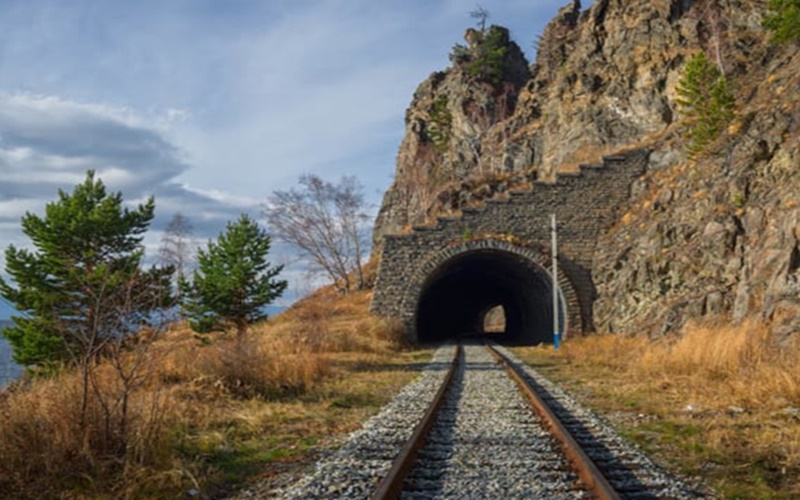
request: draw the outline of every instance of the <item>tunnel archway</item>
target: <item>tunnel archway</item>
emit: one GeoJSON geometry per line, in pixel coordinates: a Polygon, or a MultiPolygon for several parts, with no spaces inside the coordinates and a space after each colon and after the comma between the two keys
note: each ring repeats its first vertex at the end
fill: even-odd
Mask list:
{"type": "MultiPolygon", "coordinates": [[[[445,249],[418,270],[404,301],[413,337],[422,343],[435,342],[484,333],[484,317],[493,307],[502,306],[505,317],[505,330],[492,335],[497,341],[510,344],[529,345],[553,342],[552,303],[552,286],[550,274],[543,265],[549,262],[549,255],[540,250],[515,246],[505,241],[482,240],[462,243],[445,249]]],[[[559,272],[559,314],[560,332],[564,335],[573,319],[571,312],[577,310],[575,294],[568,279],[559,272]]]]}

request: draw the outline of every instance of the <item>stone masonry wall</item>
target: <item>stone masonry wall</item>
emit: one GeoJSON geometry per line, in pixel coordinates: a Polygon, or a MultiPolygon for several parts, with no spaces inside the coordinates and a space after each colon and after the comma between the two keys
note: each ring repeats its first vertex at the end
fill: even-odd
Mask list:
{"type": "Polygon", "coordinates": [[[645,172],[650,153],[645,150],[634,150],[621,155],[605,157],[601,165],[581,165],[579,172],[558,174],[555,182],[536,182],[530,190],[509,192],[509,199],[489,200],[483,207],[464,209],[460,217],[440,217],[436,226],[415,227],[410,234],[386,235],[371,307],[372,312],[382,316],[400,318],[408,322],[408,313],[403,310],[403,304],[417,304],[419,297],[409,297],[411,287],[411,278],[422,265],[444,249],[457,243],[479,238],[504,238],[530,246],[550,248],[550,213],[557,213],[559,242],[559,264],[578,296],[581,320],[580,331],[592,331],[592,304],[596,296],[591,267],[600,230],[613,222],[618,208],[629,199],[631,183],[645,172]]]}

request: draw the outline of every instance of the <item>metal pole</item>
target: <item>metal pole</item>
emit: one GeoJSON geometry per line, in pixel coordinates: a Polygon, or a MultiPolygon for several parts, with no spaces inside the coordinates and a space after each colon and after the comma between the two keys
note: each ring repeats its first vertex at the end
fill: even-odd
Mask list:
{"type": "Polygon", "coordinates": [[[553,341],[554,349],[560,349],[560,344],[559,315],[558,290],[557,255],[558,257],[557,244],[557,231],[556,216],[554,212],[551,216],[552,253],[552,289],[553,295],[552,299],[553,303],[553,341]]]}

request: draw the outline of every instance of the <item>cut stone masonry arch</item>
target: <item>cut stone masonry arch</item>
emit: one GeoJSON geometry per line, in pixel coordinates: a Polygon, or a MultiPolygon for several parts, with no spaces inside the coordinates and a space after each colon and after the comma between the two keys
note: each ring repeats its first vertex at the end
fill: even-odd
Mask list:
{"type": "Polygon", "coordinates": [[[580,165],[576,172],[558,172],[552,182],[536,181],[527,189],[507,191],[506,195],[489,199],[479,206],[462,208],[459,215],[438,217],[433,224],[412,227],[409,233],[383,235],[378,273],[370,307],[374,314],[401,320],[411,340],[442,341],[484,329],[480,319],[491,306],[502,305],[506,315],[506,335],[497,340],[533,344],[552,341],[552,288],[550,284],[550,214],[556,214],[558,222],[559,268],[558,280],[565,322],[570,336],[594,332],[593,305],[597,297],[592,268],[598,237],[613,224],[629,201],[633,184],[646,170],[649,163],[649,151],[641,149],[604,157],[601,164],[580,165]]]}
{"type": "MultiPolygon", "coordinates": [[[[551,257],[550,251],[535,244],[517,244],[491,237],[489,238],[454,242],[443,247],[410,272],[410,277],[400,303],[401,316],[412,338],[423,342],[440,340],[454,336],[479,332],[485,311],[496,305],[503,305],[506,312],[507,329],[504,341],[509,343],[532,344],[552,341],[552,318],[551,257]]],[[[558,273],[560,332],[564,337],[576,326],[579,332],[583,322],[578,295],[569,276],[562,267],[558,273]]]]}

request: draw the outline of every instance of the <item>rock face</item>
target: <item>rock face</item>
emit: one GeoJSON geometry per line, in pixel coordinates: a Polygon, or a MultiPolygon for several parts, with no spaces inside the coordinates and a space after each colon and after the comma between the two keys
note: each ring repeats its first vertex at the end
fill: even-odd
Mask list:
{"type": "Polygon", "coordinates": [[[646,147],[651,151],[648,173],[637,183],[627,212],[602,235],[592,266],[598,297],[595,307],[595,325],[601,330],[662,333],[680,326],[689,318],[713,316],[738,320],[755,315],[771,322],[778,337],[800,330],[800,158],[797,121],[800,114],[800,57],[797,46],[773,46],[761,26],[767,0],[596,0],[587,11],[575,0],[560,10],[540,37],[536,62],[528,68],[520,50],[499,27],[494,35],[467,30],[468,46],[451,54],[452,68],[434,74],[419,86],[406,115],[406,133],[399,150],[395,182],[386,194],[375,227],[376,250],[382,237],[523,183],[552,178],[556,171],[569,171],[623,149],[646,147]],[[737,89],[737,117],[726,132],[698,160],[687,160],[674,91],[688,57],[701,49],[722,68],[737,89]],[[502,71],[487,74],[475,70],[489,40],[502,50],[502,71]]]}
{"type": "Polygon", "coordinates": [[[749,76],[740,78],[741,88],[750,90],[740,104],[739,117],[704,158],[651,172],[640,180],[640,194],[633,199],[630,211],[600,239],[593,266],[600,300],[595,304],[596,322],[602,328],[614,331],[644,330],[652,334],[665,333],[692,317],[715,316],[736,321],[755,316],[771,324],[773,333],[780,339],[800,330],[800,106],[800,53],[795,49],[780,49],[774,56],[764,52],[764,68],[755,66],[749,76]]]}
{"type": "Polygon", "coordinates": [[[494,135],[495,125],[509,119],[514,113],[521,88],[530,78],[528,64],[520,48],[509,39],[508,30],[492,25],[484,36],[474,30],[467,30],[465,37],[471,44],[459,54],[451,54],[454,64],[452,68],[433,74],[419,86],[406,113],[406,132],[398,154],[395,182],[386,194],[375,225],[375,248],[380,248],[380,237],[385,234],[399,232],[405,227],[425,220],[427,211],[436,195],[445,185],[474,174],[484,174],[504,170],[498,163],[504,156],[497,152],[502,146],[494,135]],[[495,63],[502,70],[488,77],[471,70],[479,63],[479,50],[491,42],[503,53],[495,63]]]}

